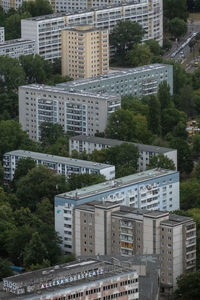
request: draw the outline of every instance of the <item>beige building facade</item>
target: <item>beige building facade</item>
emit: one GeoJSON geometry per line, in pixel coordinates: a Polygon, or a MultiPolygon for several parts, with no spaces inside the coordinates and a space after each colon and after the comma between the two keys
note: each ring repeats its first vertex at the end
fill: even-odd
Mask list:
{"type": "Polygon", "coordinates": [[[70,29],[66,29],[62,31],[62,48],[61,52],[62,70],[62,76],[68,76],[74,79],[83,78],[93,77],[99,75],[104,74],[109,72],[109,35],[107,29],[97,29],[90,25],[79,25],[70,29]]]}
{"type": "Polygon", "coordinates": [[[169,294],[176,288],[176,281],[178,276],[187,270],[195,270],[196,262],[196,224],[191,218],[175,215],[165,211],[149,211],[122,206],[118,203],[104,202],[96,201],[78,206],[75,209],[74,228],[75,232],[74,236],[75,250],[75,255],[109,255],[130,257],[139,254],[156,254],[160,255],[161,271],[161,284],[162,292],[169,294]]]}

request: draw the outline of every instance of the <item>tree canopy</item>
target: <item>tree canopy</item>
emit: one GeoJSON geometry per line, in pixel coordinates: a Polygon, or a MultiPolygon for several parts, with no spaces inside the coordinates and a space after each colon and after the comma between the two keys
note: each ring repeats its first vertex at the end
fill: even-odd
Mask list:
{"type": "Polygon", "coordinates": [[[120,21],[113,29],[110,35],[110,44],[116,49],[118,56],[119,54],[122,58],[128,50],[132,49],[133,45],[141,42],[143,36],[145,32],[144,31],[142,27],[139,23],[135,23],[127,20],[125,21],[120,21]]]}

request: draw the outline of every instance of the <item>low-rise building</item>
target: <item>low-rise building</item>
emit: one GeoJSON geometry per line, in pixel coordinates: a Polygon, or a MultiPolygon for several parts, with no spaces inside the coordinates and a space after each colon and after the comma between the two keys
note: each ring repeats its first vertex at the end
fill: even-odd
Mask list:
{"type": "MultiPolygon", "coordinates": [[[[92,153],[95,150],[99,150],[106,149],[111,147],[118,146],[126,142],[123,141],[103,138],[100,137],[90,136],[78,135],[80,136],[76,136],[70,137],[69,142],[69,150],[70,156],[74,150],[75,150],[80,153],[85,152],[88,154],[92,153]]],[[[176,168],[177,170],[177,150],[164,147],[155,146],[136,143],[130,143],[137,147],[139,152],[138,167],[139,170],[142,171],[146,170],[147,167],[152,156],[159,155],[157,154],[162,154],[167,157],[173,161],[176,168]]]]}
{"type": "Polygon", "coordinates": [[[63,76],[68,76],[74,79],[83,78],[93,77],[101,74],[105,74],[109,72],[109,37],[108,30],[104,29],[97,29],[90,25],[79,25],[68,29],[62,30],[62,51],[61,55],[62,73],[63,76]]]}
{"type": "Polygon", "coordinates": [[[5,40],[5,31],[4,27],[0,27],[0,43],[3,43],[5,40]]]}
{"type": "Polygon", "coordinates": [[[80,205],[75,208],[74,220],[75,252],[76,255],[94,255],[98,254],[131,257],[135,255],[150,254],[156,254],[160,255],[161,272],[161,284],[162,292],[170,294],[175,290],[177,278],[185,271],[194,271],[196,266],[196,225],[192,218],[171,214],[166,211],[150,211],[138,209],[120,205],[119,203],[103,202],[94,201],[87,204],[80,205]]]}
{"type": "Polygon", "coordinates": [[[13,180],[15,171],[18,163],[19,159],[28,157],[34,160],[36,164],[40,164],[44,165],[55,173],[64,175],[68,178],[73,174],[99,174],[104,175],[107,180],[114,179],[115,177],[115,166],[88,161],[75,159],[67,157],[63,157],[59,156],[42,153],[26,151],[22,150],[16,150],[9,152],[5,153],[3,158],[4,178],[4,183],[6,184],[13,180]]]}
{"type": "Polygon", "coordinates": [[[22,126],[22,129],[26,131],[31,139],[36,140],[40,140],[40,124],[44,122],[57,123],[61,125],[65,132],[74,132],[78,134],[93,135],[99,132],[103,132],[106,127],[109,115],[121,107],[121,101],[120,96],[103,93],[95,93],[83,91],[73,91],[75,90],[66,91],[65,89],[57,88],[53,86],[49,86],[36,84],[29,84],[31,85],[19,86],[19,120],[22,126]]]}
{"type": "Polygon", "coordinates": [[[0,56],[2,55],[6,55],[13,58],[18,58],[22,55],[26,55],[35,54],[35,42],[31,40],[20,39],[17,39],[13,40],[9,40],[5,41],[2,43],[0,43],[0,56]]]}
{"type": "Polygon", "coordinates": [[[81,79],[69,82],[58,84],[57,87],[64,88],[68,90],[72,88],[76,90],[83,90],[92,92],[96,92],[105,91],[108,93],[123,96],[128,95],[132,95],[140,98],[152,94],[156,94],[158,90],[160,82],[166,81],[170,88],[170,93],[173,94],[173,66],[165,64],[152,64],[140,67],[124,69],[107,74],[99,76],[93,78],[81,79]]]}
{"type": "Polygon", "coordinates": [[[101,260],[94,257],[89,259],[84,258],[64,265],[59,265],[52,267],[6,278],[3,279],[3,286],[4,292],[0,292],[0,300],[12,300],[16,298],[20,300],[40,300],[45,299],[54,300],[83,299],[100,300],[117,299],[132,300],[130,299],[139,300],[139,281],[138,274],[131,264],[131,262],[129,267],[118,264],[108,261],[101,260]]]}
{"type": "MultiPolygon", "coordinates": [[[[160,170],[154,169],[123,177],[113,180],[68,192],[57,195],[54,202],[55,212],[55,229],[63,240],[61,245],[64,252],[74,252],[74,208],[78,205],[96,200],[116,202],[122,205],[129,206],[135,208],[151,210],[166,210],[171,211],[179,209],[179,172],[175,171],[159,169],[160,170]]],[[[98,242],[103,244],[100,238],[98,242]]]]}

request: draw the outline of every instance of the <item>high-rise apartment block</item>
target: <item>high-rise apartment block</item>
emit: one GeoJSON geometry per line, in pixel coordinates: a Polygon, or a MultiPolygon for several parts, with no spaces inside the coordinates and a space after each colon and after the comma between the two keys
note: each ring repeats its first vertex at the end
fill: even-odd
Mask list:
{"type": "Polygon", "coordinates": [[[66,132],[73,131],[79,134],[94,135],[98,132],[102,132],[106,129],[107,120],[110,114],[122,106],[120,96],[118,96],[102,93],[93,93],[82,91],[72,91],[74,90],[67,91],[63,89],[52,86],[39,85],[35,84],[31,84],[19,87],[19,120],[22,126],[22,129],[26,131],[31,139],[36,140],[40,140],[40,124],[46,122],[57,123],[61,125],[66,132]]]}
{"type": "Polygon", "coordinates": [[[151,65],[147,65],[140,67],[125,69],[100,76],[97,76],[93,78],[81,79],[69,82],[59,84],[56,86],[68,89],[73,88],[77,90],[84,90],[94,92],[105,91],[111,94],[119,95],[123,96],[128,95],[132,95],[137,97],[141,97],[152,94],[156,94],[158,90],[160,82],[166,81],[170,88],[170,93],[173,94],[173,66],[165,64],[153,64],[151,65]]]}
{"type": "Polygon", "coordinates": [[[26,55],[35,54],[35,42],[31,40],[17,39],[13,40],[8,40],[1,43],[0,44],[0,56],[2,55],[6,55],[13,58],[18,58],[22,55],[26,55]]]}
{"type": "Polygon", "coordinates": [[[62,238],[62,248],[64,252],[74,252],[73,234],[74,228],[74,208],[78,205],[96,200],[116,202],[130,207],[151,210],[166,210],[171,211],[179,209],[179,173],[175,171],[159,169],[153,169],[113,180],[91,186],[73,191],[64,193],[56,196],[55,199],[55,228],[56,230],[62,238]]]}
{"type": "MultiPolygon", "coordinates": [[[[79,136],[74,136],[69,138],[69,150],[70,156],[74,150],[80,153],[85,152],[88,154],[92,153],[94,150],[98,150],[98,151],[112,147],[121,145],[122,144],[127,142],[123,141],[111,139],[108,139],[99,137],[91,136],[77,135],[79,136]]],[[[137,147],[139,152],[138,167],[139,170],[142,171],[146,170],[146,169],[149,164],[151,157],[157,155],[162,154],[167,157],[173,161],[176,168],[177,170],[177,150],[168,148],[155,146],[136,143],[130,143],[137,147]]]]}
{"type": "Polygon", "coordinates": [[[117,23],[122,20],[129,20],[141,24],[145,31],[145,34],[143,40],[156,39],[162,46],[163,36],[163,23],[162,25],[163,15],[162,0],[144,0],[140,1],[139,0],[127,3],[117,5],[113,5],[101,8],[82,11],[80,12],[69,13],[65,12],[57,14],[35,17],[27,19],[23,19],[21,22],[21,32],[22,38],[34,40],[36,43],[36,53],[41,55],[44,58],[48,60],[53,60],[61,57],[61,30],[77,25],[91,25],[98,29],[105,29],[112,30],[117,23]]]}
{"type": "Polygon", "coordinates": [[[4,27],[0,27],[0,43],[3,43],[5,40],[5,31],[4,27]]]}
{"type": "Polygon", "coordinates": [[[74,225],[75,239],[74,239],[76,255],[93,255],[98,254],[131,257],[136,254],[159,254],[161,267],[161,283],[162,291],[166,293],[171,293],[176,287],[176,283],[177,277],[187,270],[195,270],[196,264],[196,225],[192,218],[190,218],[159,211],[150,211],[132,208],[125,206],[121,206],[117,203],[95,201],[90,203],[81,205],[75,208],[74,225]]]}
{"type": "Polygon", "coordinates": [[[62,51],[61,55],[62,67],[62,76],[68,76],[74,79],[92,77],[109,72],[109,37],[108,30],[104,29],[103,30],[94,28],[90,25],[79,25],[69,29],[62,30],[62,51]]]}
{"type": "Polygon", "coordinates": [[[73,174],[99,174],[104,175],[107,180],[114,179],[115,177],[115,166],[88,161],[53,155],[42,153],[20,150],[16,150],[9,152],[5,153],[3,158],[4,176],[4,183],[6,184],[13,180],[18,161],[22,158],[30,158],[34,160],[36,164],[40,164],[44,165],[49,169],[58,174],[62,174],[69,178],[73,174]]]}

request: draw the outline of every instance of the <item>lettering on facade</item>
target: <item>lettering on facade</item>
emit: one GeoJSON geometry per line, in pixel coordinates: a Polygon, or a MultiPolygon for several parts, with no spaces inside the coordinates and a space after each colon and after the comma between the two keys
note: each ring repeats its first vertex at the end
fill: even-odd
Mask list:
{"type": "Polygon", "coordinates": [[[83,272],[73,275],[64,277],[60,279],[58,279],[44,283],[41,284],[40,289],[48,288],[51,287],[60,285],[66,283],[72,282],[86,278],[89,278],[95,276],[102,275],[104,271],[102,270],[104,269],[100,269],[96,270],[83,272]]]}

